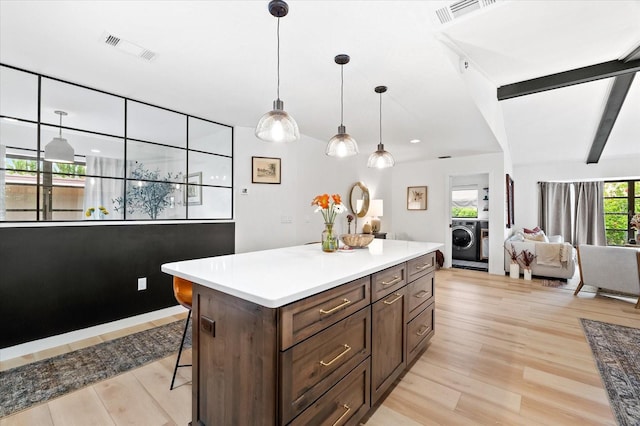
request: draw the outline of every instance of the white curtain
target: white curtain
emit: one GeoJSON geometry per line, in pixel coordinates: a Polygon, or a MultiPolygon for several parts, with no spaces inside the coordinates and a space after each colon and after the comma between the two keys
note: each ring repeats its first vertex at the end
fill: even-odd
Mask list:
{"type": "MultiPolygon", "coordinates": [[[[123,180],[93,177],[87,177],[85,183],[83,207],[85,213],[91,208],[95,209],[90,217],[82,216],[86,219],[123,219],[123,211],[117,212],[114,209],[113,199],[123,195],[123,180]],[[109,215],[104,215],[99,209],[100,206],[104,207],[109,215]]],[[[124,176],[124,160],[92,156],[86,156],[86,171],[87,175],[107,176],[124,176]]]]}
{"type": "Polygon", "coordinates": [[[604,201],[603,196],[604,184],[601,180],[600,182],[575,182],[575,238],[574,245],[586,244],[593,245],[606,246],[606,238],[604,216],[604,201]]]}
{"type": "MultiPolygon", "coordinates": [[[[0,221],[6,221],[6,191],[5,186],[6,182],[5,175],[6,174],[5,170],[0,170],[0,221]]],[[[6,158],[6,147],[0,144],[0,165],[5,168],[6,158]]]]}
{"type": "Polygon", "coordinates": [[[572,183],[550,182],[538,182],[539,190],[538,216],[540,228],[548,235],[561,235],[565,242],[569,242],[573,243],[572,224],[572,210],[571,195],[572,183]]]}

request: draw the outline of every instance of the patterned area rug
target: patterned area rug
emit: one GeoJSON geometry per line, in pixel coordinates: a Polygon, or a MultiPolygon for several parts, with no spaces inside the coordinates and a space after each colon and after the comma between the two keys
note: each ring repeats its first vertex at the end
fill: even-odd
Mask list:
{"type": "MultiPolygon", "coordinates": [[[[98,382],[165,357],[177,352],[184,327],[184,319],[168,324],[58,356],[0,372],[0,418],[98,382]]],[[[190,326],[185,343],[185,348],[191,347],[191,335],[190,326]]]]}
{"type": "Polygon", "coordinates": [[[640,329],[628,327],[585,319],[581,319],[582,326],[593,353],[601,377],[606,389],[612,410],[617,421],[620,426],[640,425],[640,329]]]}

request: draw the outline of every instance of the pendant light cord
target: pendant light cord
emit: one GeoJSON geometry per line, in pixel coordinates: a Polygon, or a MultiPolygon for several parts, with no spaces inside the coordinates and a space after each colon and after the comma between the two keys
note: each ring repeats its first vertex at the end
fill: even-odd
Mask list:
{"type": "Polygon", "coordinates": [[[380,137],[380,144],[382,144],[382,93],[380,93],[380,121],[379,125],[380,137]]]}
{"type": "Polygon", "coordinates": [[[277,21],[277,97],[278,101],[280,99],[279,95],[280,81],[280,27],[280,19],[278,16],[277,21]]]}
{"type": "Polygon", "coordinates": [[[341,65],[341,126],[343,126],[343,94],[344,80],[343,73],[344,65],[341,65]]]}
{"type": "Polygon", "coordinates": [[[59,114],[60,119],[59,122],[60,120],[59,131],[59,137],[61,138],[62,122],[62,114],[59,114]]]}

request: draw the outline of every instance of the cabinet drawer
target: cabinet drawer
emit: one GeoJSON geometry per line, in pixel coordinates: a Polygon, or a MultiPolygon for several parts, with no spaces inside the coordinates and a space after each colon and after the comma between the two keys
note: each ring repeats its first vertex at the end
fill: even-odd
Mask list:
{"type": "Polygon", "coordinates": [[[433,271],[425,275],[408,284],[408,307],[409,311],[408,318],[411,319],[427,305],[433,301],[434,289],[435,272],[433,271]]]}
{"type": "Polygon", "coordinates": [[[360,420],[370,408],[369,390],[370,382],[369,357],[367,358],[336,385],[289,424],[297,426],[317,425],[330,426],[358,425],[360,420]]]}
{"type": "Polygon", "coordinates": [[[436,260],[435,256],[435,252],[432,252],[414,259],[407,261],[408,276],[409,282],[425,274],[435,270],[435,264],[436,260]]]}
{"type": "Polygon", "coordinates": [[[382,298],[396,290],[402,287],[406,284],[406,268],[404,262],[403,264],[378,272],[372,275],[372,302],[376,301],[382,298]]]}
{"type": "Polygon", "coordinates": [[[415,357],[425,348],[427,343],[434,334],[434,303],[432,303],[414,319],[407,324],[407,359],[408,363],[412,362],[415,357]]]}
{"type": "Polygon", "coordinates": [[[280,347],[283,351],[342,319],[370,304],[370,277],[368,276],[283,307],[280,310],[281,343],[280,347]]]}
{"type": "Polygon", "coordinates": [[[282,353],[280,357],[281,361],[282,380],[281,385],[282,417],[285,423],[292,419],[334,385],[351,370],[370,355],[371,317],[371,307],[367,307],[282,353]]]}

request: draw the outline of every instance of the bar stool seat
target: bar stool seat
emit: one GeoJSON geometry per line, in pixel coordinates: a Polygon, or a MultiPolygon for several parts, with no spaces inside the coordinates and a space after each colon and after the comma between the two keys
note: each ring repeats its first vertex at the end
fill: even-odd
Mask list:
{"type": "Polygon", "coordinates": [[[174,295],[177,301],[183,306],[188,309],[188,314],[185,325],[173,374],[170,389],[171,391],[173,389],[178,367],[189,367],[193,364],[179,364],[191,316],[192,304],[192,284],[190,281],[174,276],[173,281],[173,285],[174,295]]]}

